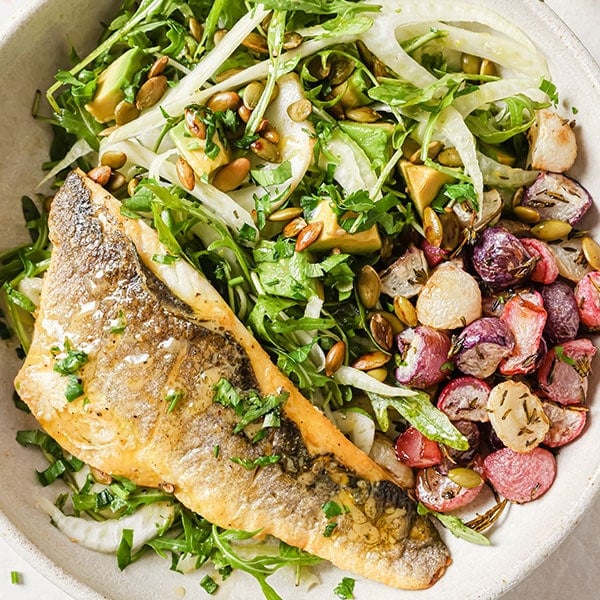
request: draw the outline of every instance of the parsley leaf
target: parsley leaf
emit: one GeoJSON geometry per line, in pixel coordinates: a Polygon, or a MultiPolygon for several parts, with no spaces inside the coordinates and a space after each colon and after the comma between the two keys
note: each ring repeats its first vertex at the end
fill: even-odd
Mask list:
{"type": "Polygon", "coordinates": [[[351,600],[355,598],[354,593],[355,580],[348,577],[344,577],[340,583],[334,588],[334,592],[340,599],[345,600],[351,600]]]}

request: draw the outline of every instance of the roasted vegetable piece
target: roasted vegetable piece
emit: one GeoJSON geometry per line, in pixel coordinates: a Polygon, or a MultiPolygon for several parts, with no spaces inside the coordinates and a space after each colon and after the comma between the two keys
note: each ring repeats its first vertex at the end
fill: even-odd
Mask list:
{"type": "Polygon", "coordinates": [[[445,250],[439,246],[435,246],[431,244],[424,238],[420,245],[420,247],[424,254],[426,260],[430,268],[434,268],[442,262],[448,258],[449,252],[445,250]]]}
{"type": "Polygon", "coordinates": [[[582,244],[582,238],[578,237],[573,238],[554,243],[548,245],[555,258],[559,270],[559,274],[566,279],[575,283],[579,282],[588,273],[594,270],[589,264],[586,259],[582,244]]]}
{"type": "Polygon", "coordinates": [[[451,261],[440,264],[429,278],[417,299],[416,306],[418,320],[423,324],[437,329],[448,330],[463,327],[481,316],[482,311],[481,294],[477,280],[463,269],[460,261],[451,261]]]}
{"type": "Polygon", "coordinates": [[[503,375],[529,374],[535,370],[543,353],[541,348],[542,336],[546,321],[546,311],[543,307],[543,300],[538,292],[524,294],[517,294],[507,301],[500,319],[508,325],[512,332],[515,340],[515,345],[510,355],[501,362],[499,369],[503,375]]]}
{"type": "Polygon", "coordinates": [[[395,449],[395,445],[383,434],[376,432],[369,456],[378,464],[386,469],[391,473],[400,486],[411,490],[414,486],[414,474],[413,469],[398,460],[395,449]]]}
{"type": "Polygon", "coordinates": [[[572,288],[567,284],[561,281],[557,281],[549,285],[542,286],[540,290],[547,316],[546,324],[544,330],[544,335],[550,344],[559,344],[576,338],[579,327],[580,320],[574,293],[572,288]]]}
{"type": "Polygon", "coordinates": [[[481,422],[485,422],[489,421],[489,415],[486,408],[489,394],[491,388],[487,383],[471,376],[466,376],[454,379],[445,386],[439,395],[437,403],[437,407],[447,415],[452,421],[465,420],[481,422]]]}
{"type": "Polygon", "coordinates": [[[540,240],[533,238],[522,238],[521,242],[528,252],[536,261],[535,266],[530,274],[530,279],[536,283],[549,284],[554,282],[557,278],[559,274],[558,265],[554,255],[546,243],[540,240]]]}
{"type": "MultiPolygon", "coordinates": [[[[484,486],[483,481],[474,487],[464,487],[453,481],[449,475],[441,473],[436,467],[431,467],[420,470],[417,475],[415,491],[417,497],[426,507],[439,512],[449,512],[465,507],[477,498],[484,486]]],[[[473,480],[478,481],[474,472],[473,480]]]]}
{"type": "Polygon", "coordinates": [[[600,272],[596,271],[586,274],[583,279],[576,285],[574,292],[576,302],[581,322],[591,331],[596,331],[600,329],[600,272]]]}
{"type": "Polygon", "coordinates": [[[521,503],[532,501],[544,494],[551,487],[556,475],[556,461],[552,453],[540,446],[527,453],[520,453],[508,448],[504,448],[491,453],[484,460],[485,476],[499,493],[510,501],[521,503]]]}
{"type": "Polygon", "coordinates": [[[423,251],[412,244],[401,257],[379,274],[381,281],[381,291],[386,294],[392,297],[400,295],[409,298],[415,296],[421,291],[427,280],[428,274],[428,264],[425,258],[423,251]]]}
{"type": "Polygon", "coordinates": [[[535,209],[543,220],[550,219],[562,220],[574,225],[584,216],[593,203],[593,199],[587,190],[576,181],[562,174],[553,172],[542,172],[526,191],[522,200],[522,206],[527,206],[535,209]]]}
{"type": "Polygon", "coordinates": [[[550,421],[550,428],[544,439],[543,444],[551,448],[564,446],[572,441],[580,435],[586,424],[588,412],[586,408],[579,405],[573,406],[562,406],[552,402],[546,401],[543,404],[544,410],[550,421]]]}
{"type": "Polygon", "coordinates": [[[544,358],[537,373],[539,386],[548,396],[552,400],[561,404],[579,404],[585,402],[588,386],[588,382],[592,360],[596,353],[596,349],[590,340],[586,338],[566,342],[551,349],[544,358]]]}
{"type": "Polygon", "coordinates": [[[536,169],[558,173],[564,172],[571,168],[577,156],[577,141],[570,122],[559,115],[554,111],[549,109],[543,109],[536,111],[535,121],[528,133],[530,147],[528,162],[532,169],[536,169]]]}
{"type": "Polygon", "coordinates": [[[401,383],[420,389],[424,389],[445,379],[448,374],[447,364],[451,343],[449,337],[444,333],[427,326],[419,326],[415,328],[408,328],[397,336],[397,342],[401,361],[395,372],[396,379],[401,383]]]}
{"type": "Polygon", "coordinates": [[[459,370],[468,375],[481,379],[488,377],[494,373],[502,360],[511,354],[515,345],[515,338],[508,324],[498,318],[490,317],[484,317],[475,321],[463,329],[454,342],[453,347],[454,361],[459,370]]]}
{"type": "Polygon", "coordinates": [[[445,453],[454,465],[459,466],[467,466],[473,460],[480,450],[480,434],[479,429],[476,423],[468,420],[453,421],[453,425],[465,436],[469,444],[469,449],[461,451],[448,447],[445,448],[445,453]]]}
{"type": "Polygon", "coordinates": [[[510,233],[504,228],[496,226],[484,230],[473,249],[472,264],[484,283],[493,289],[504,289],[515,285],[526,279],[535,266],[535,262],[517,237],[510,233]]]}
{"type": "Polygon", "coordinates": [[[442,460],[443,456],[438,443],[425,437],[420,431],[413,427],[410,427],[397,438],[395,445],[395,450],[398,460],[407,465],[414,468],[421,468],[430,467],[439,464],[442,460]]]}

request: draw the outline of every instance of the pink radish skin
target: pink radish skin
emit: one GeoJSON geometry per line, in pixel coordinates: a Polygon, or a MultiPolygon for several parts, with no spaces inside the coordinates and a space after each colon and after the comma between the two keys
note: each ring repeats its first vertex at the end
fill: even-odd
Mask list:
{"type": "Polygon", "coordinates": [[[585,275],[581,281],[576,285],[574,293],[581,322],[591,331],[595,332],[600,330],[600,271],[594,271],[585,275]]]}
{"type": "Polygon", "coordinates": [[[522,238],[521,242],[531,256],[537,259],[536,265],[530,275],[530,279],[537,283],[548,284],[552,283],[557,279],[559,272],[556,260],[548,245],[542,241],[534,238],[522,238]]]}
{"type": "Polygon", "coordinates": [[[582,432],[585,426],[587,419],[587,410],[581,406],[566,407],[547,401],[543,403],[544,411],[550,420],[550,428],[542,444],[554,448],[563,446],[575,440],[582,432]]]}
{"type": "Polygon", "coordinates": [[[436,406],[452,420],[465,420],[479,422],[485,422],[489,421],[489,416],[486,409],[487,401],[490,391],[490,386],[485,382],[470,376],[455,378],[447,384],[441,392],[436,406]]]}
{"type": "Polygon", "coordinates": [[[419,470],[417,477],[415,491],[418,500],[424,504],[427,508],[439,512],[448,512],[460,509],[466,506],[475,500],[483,488],[484,483],[474,488],[465,488],[455,483],[446,475],[441,473],[434,467],[419,470]]]}
{"type": "Polygon", "coordinates": [[[518,503],[525,503],[536,499],[543,495],[551,487],[556,475],[556,461],[552,453],[545,449],[536,446],[530,453],[519,453],[507,448],[500,449],[488,455],[484,460],[484,469],[486,477],[497,491],[508,500],[518,503]]]}
{"type": "Polygon", "coordinates": [[[395,452],[398,460],[410,467],[417,468],[421,468],[430,467],[441,463],[443,456],[440,448],[437,442],[428,439],[414,427],[410,427],[397,438],[395,445],[395,452]]]}

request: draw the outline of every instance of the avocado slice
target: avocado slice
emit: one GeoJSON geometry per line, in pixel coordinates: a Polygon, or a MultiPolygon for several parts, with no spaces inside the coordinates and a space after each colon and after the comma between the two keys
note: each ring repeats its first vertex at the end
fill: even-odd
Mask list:
{"type": "Polygon", "coordinates": [[[318,238],[310,247],[310,251],[319,252],[327,252],[336,248],[345,253],[356,254],[360,254],[372,252],[379,250],[382,245],[381,239],[376,224],[367,230],[352,234],[344,230],[339,224],[337,218],[330,205],[329,200],[324,200],[318,204],[311,218],[311,222],[320,221],[323,223],[323,228],[318,238]]]}
{"type": "Polygon", "coordinates": [[[340,129],[350,137],[365,153],[371,162],[373,162],[376,166],[385,163],[391,158],[392,152],[391,140],[395,128],[393,124],[389,123],[361,123],[349,121],[340,121],[338,124],[340,129]]]}
{"type": "Polygon", "coordinates": [[[454,178],[434,168],[420,164],[414,164],[406,160],[402,160],[399,164],[400,171],[405,181],[409,197],[411,198],[420,216],[422,216],[424,210],[436,197],[443,185],[455,182],[454,178]]]}
{"type": "Polygon", "coordinates": [[[114,120],[116,106],[123,100],[125,95],[123,89],[127,85],[131,83],[135,74],[143,67],[145,60],[145,53],[138,48],[131,48],[119,57],[99,74],[96,90],[93,99],[85,105],[86,110],[100,123],[104,123],[114,120]]]}
{"type": "Polygon", "coordinates": [[[220,167],[230,162],[230,157],[229,153],[222,143],[216,132],[213,137],[213,141],[219,148],[219,152],[215,158],[211,158],[205,153],[206,141],[190,134],[187,129],[183,121],[171,129],[169,133],[176,147],[198,176],[202,177],[210,174],[220,167]]]}

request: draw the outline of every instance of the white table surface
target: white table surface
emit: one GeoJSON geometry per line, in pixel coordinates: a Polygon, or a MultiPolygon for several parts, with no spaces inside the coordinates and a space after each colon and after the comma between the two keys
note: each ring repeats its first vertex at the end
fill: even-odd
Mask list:
{"type": "MultiPolygon", "coordinates": [[[[583,518],[575,530],[551,557],[523,582],[513,590],[504,596],[504,600],[540,599],[549,600],[564,600],[571,597],[580,600],[597,600],[600,595],[600,498],[592,510],[583,518]]],[[[5,542],[0,531],[0,600],[71,600],[71,596],[63,592],[39,574],[5,542]],[[11,583],[11,571],[19,572],[20,584],[11,583]]],[[[581,39],[594,57],[600,62],[600,36],[597,29],[600,24],[600,0],[546,0],[546,4],[556,11],[581,39]]],[[[0,0],[0,22],[19,10],[20,0],[0,0]]],[[[521,24],[525,29],[527,24],[521,24]]]]}

